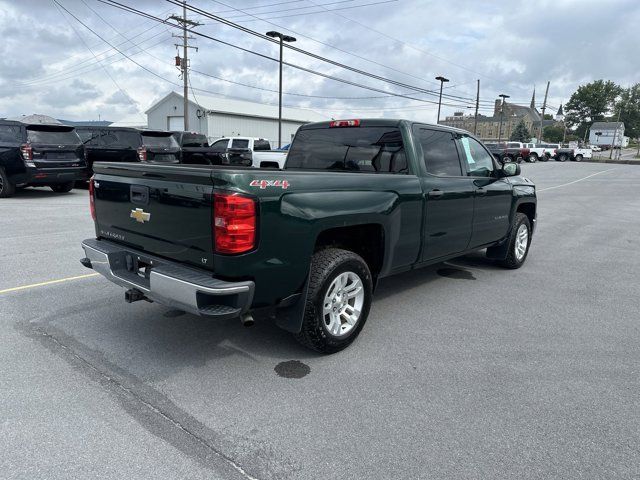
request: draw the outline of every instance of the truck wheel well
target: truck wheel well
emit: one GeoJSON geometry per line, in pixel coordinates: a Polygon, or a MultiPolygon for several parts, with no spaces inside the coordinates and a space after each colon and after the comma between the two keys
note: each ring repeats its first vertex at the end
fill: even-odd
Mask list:
{"type": "Polygon", "coordinates": [[[517,212],[520,212],[525,214],[528,218],[531,225],[533,225],[533,222],[535,218],[536,212],[536,208],[535,204],[531,203],[522,203],[524,204],[520,204],[517,208],[517,212]]]}
{"type": "Polygon", "coordinates": [[[378,275],[382,267],[384,255],[384,230],[382,226],[378,224],[365,224],[346,227],[339,227],[326,230],[320,233],[317,239],[314,252],[327,248],[340,248],[351,251],[361,256],[368,265],[371,272],[374,278],[378,275]]]}

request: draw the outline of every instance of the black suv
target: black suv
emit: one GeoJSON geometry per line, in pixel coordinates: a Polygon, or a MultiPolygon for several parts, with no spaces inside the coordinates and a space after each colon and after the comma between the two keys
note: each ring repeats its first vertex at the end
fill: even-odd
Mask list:
{"type": "Polygon", "coordinates": [[[55,192],[63,193],[71,191],[76,181],[86,181],[89,177],[89,171],[83,155],[83,148],[80,138],[73,127],[60,124],[32,124],[9,120],[0,120],[0,197],[12,197],[16,187],[33,186],[48,186],[55,192]]]}
{"type": "Polygon", "coordinates": [[[77,127],[77,131],[85,146],[85,157],[90,167],[97,161],[122,162],[138,162],[179,163],[180,149],[171,132],[121,127],[77,127]]]}

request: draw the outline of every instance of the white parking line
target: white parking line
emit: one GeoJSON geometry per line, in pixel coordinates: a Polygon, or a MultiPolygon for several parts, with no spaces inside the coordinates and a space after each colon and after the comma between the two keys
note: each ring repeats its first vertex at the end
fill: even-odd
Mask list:
{"type": "Polygon", "coordinates": [[[595,173],[579,179],[563,184],[545,188],[541,189],[538,189],[537,192],[540,192],[553,189],[559,188],[577,183],[597,175],[608,172],[619,168],[615,167],[610,169],[598,172],[595,173]]]}
{"type": "Polygon", "coordinates": [[[76,280],[93,277],[99,275],[99,273],[92,273],[90,274],[71,277],[48,281],[27,285],[26,285],[0,290],[0,294],[12,292],[29,289],[37,287],[55,284],[76,280]]]}

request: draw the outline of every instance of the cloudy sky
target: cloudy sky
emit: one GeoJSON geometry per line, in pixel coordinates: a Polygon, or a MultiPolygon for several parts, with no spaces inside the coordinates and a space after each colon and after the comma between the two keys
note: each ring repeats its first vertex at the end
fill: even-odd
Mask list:
{"type": "MultiPolygon", "coordinates": [[[[547,79],[551,82],[548,104],[554,108],[566,101],[577,86],[602,77],[626,85],[640,81],[640,62],[636,47],[640,44],[640,2],[636,0],[542,0],[532,1],[430,0],[191,0],[187,3],[259,32],[278,30],[297,37],[296,47],[405,85],[400,86],[352,72],[297,52],[285,50],[285,60],[297,66],[375,89],[368,90],[286,66],[283,104],[311,109],[330,117],[403,117],[435,122],[438,83],[433,79],[440,74],[448,78],[443,116],[459,109],[471,114],[477,79],[481,82],[481,113],[490,114],[495,96],[505,92],[517,103],[529,104],[534,84],[540,108],[547,79]]],[[[154,101],[172,90],[180,90],[181,81],[174,65],[177,39],[171,37],[172,28],[94,0],[56,0],[64,9],[49,0],[0,0],[0,118],[38,112],[69,120],[118,120],[136,115],[144,119],[144,112],[154,101]]],[[[218,95],[277,105],[277,62],[196,36],[198,51],[191,54],[191,85],[195,95],[218,95]]],[[[191,12],[188,16],[203,23],[196,31],[268,57],[278,57],[277,45],[191,12]]],[[[182,9],[163,0],[119,1],[163,19],[182,9]]]]}

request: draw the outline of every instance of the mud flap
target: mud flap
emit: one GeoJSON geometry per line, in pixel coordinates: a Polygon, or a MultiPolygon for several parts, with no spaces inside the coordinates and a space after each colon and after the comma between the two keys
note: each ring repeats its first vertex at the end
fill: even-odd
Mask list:
{"type": "Polygon", "coordinates": [[[499,245],[487,248],[487,253],[486,251],[487,258],[495,260],[505,260],[507,256],[508,252],[509,243],[510,242],[506,241],[499,245]]]}
{"type": "Polygon", "coordinates": [[[301,331],[305,308],[307,299],[309,282],[309,278],[307,277],[301,292],[290,296],[283,300],[276,313],[276,325],[281,328],[292,333],[298,333],[301,331]]]}

